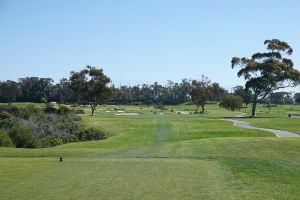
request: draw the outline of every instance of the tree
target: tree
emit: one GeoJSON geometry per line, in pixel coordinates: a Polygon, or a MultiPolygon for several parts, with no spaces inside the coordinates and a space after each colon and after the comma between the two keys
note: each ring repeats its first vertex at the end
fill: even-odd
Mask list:
{"type": "Polygon", "coordinates": [[[234,92],[233,93],[234,95],[239,96],[242,98],[244,103],[245,103],[246,107],[251,103],[253,96],[251,92],[252,91],[247,90],[249,91],[245,90],[246,89],[242,86],[237,86],[233,88],[234,92]]]}
{"type": "Polygon", "coordinates": [[[104,74],[102,69],[98,69],[94,67],[88,65],[87,67],[79,72],[76,72],[72,71],[70,77],[71,87],[73,90],[78,96],[79,101],[84,102],[88,102],[90,105],[92,111],[92,115],[93,117],[97,105],[112,95],[113,91],[112,87],[107,87],[110,82],[110,78],[108,77],[104,74]]]}
{"type": "Polygon", "coordinates": [[[21,89],[21,96],[19,100],[21,101],[32,102],[39,102],[48,101],[50,94],[51,89],[53,80],[50,78],[29,77],[28,77],[24,78],[20,78],[19,81],[19,82],[21,89]]]}
{"type": "Polygon", "coordinates": [[[200,113],[204,113],[205,109],[204,107],[206,102],[211,96],[211,92],[210,79],[209,81],[207,77],[202,76],[202,80],[196,81],[198,80],[193,80],[190,87],[190,94],[193,102],[196,106],[196,112],[198,112],[199,108],[200,105],[202,109],[200,113]]]}
{"type": "Polygon", "coordinates": [[[231,96],[226,96],[220,104],[220,106],[232,111],[239,110],[241,109],[243,102],[242,98],[240,96],[230,95],[231,96]]]}
{"type": "Polygon", "coordinates": [[[227,91],[218,84],[220,83],[214,83],[216,82],[212,83],[210,88],[211,90],[211,94],[210,98],[211,98],[210,100],[218,102],[221,101],[228,92],[229,91],[227,91]]]}
{"type": "Polygon", "coordinates": [[[20,94],[20,89],[18,83],[17,83],[13,81],[7,80],[6,82],[2,82],[0,86],[0,97],[1,101],[8,103],[9,105],[13,102],[17,100],[16,99],[20,94]]]}
{"type": "Polygon", "coordinates": [[[60,82],[52,86],[50,92],[49,101],[53,101],[59,103],[59,104],[69,102],[74,102],[74,98],[73,100],[74,95],[72,90],[70,86],[70,82],[68,79],[64,78],[60,80],[60,82]]]}
{"type": "Polygon", "coordinates": [[[273,104],[278,104],[283,105],[285,102],[285,98],[290,94],[287,92],[277,92],[275,93],[271,93],[270,96],[270,102],[273,104]]]}
{"type": "Polygon", "coordinates": [[[294,96],[294,99],[295,103],[300,104],[300,93],[296,93],[294,96]]]}
{"type": "Polygon", "coordinates": [[[276,39],[270,40],[265,40],[264,44],[267,45],[268,52],[264,53],[257,53],[253,54],[251,58],[244,58],[233,57],[231,61],[232,68],[239,66],[240,68],[237,74],[239,77],[243,76],[246,81],[245,87],[246,91],[250,91],[253,95],[252,102],[252,112],[251,116],[255,118],[256,112],[256,104],[260,102],[266,98],[272,91],[282,88],[289,87],[293,87],[299,84],[300,78],[300,72],[293,68],[293,64],[292,60],[284,57],[283,56],[292,54],[293,50],[288,43],[276,39]]]}

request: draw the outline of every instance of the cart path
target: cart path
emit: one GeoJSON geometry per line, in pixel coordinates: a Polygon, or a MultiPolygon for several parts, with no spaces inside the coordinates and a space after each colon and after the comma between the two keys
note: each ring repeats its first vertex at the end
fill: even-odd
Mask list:
{"type": "Polygon", "coordinates": [[[227,121],[233,122],[233,125],[237,127],[250,129],[254,129],[266,131],[274,133],[276,136],[277,137],[300,137],[298,134],[286,131],[274,129],[266,128],[261,128],[252,126],[249,122],[241,121],[233,119],[223,119],[227,121]]]}

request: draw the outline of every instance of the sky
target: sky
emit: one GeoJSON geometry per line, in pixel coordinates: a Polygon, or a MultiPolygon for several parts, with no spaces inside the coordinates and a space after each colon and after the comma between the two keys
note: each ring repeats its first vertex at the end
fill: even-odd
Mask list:
{"type": "Polygon", "coordinates": [[[184,78],[200,79],[202,74],[227,89],[246,83],[243,79],[236,76],[237,70],[232,70],[230,61],[233,56],[248,57],[254,53],[265,51],[264,40],[276,38],[287,42],[294,48],[294,53],[290,58],[294,61],[295,67],[300,70],[300,0],[253,0],[249,1],[233,0],[112,0],[100,0],[96,1],[88,0],[34,0],[0,0],[0,80],[17,80],[21,77],[33,76],[53,78],[56,83],[62,78],[69,77],[70,71],[79,71],[87,65],[103,68],[105,74],[109,76],[115,84],[134,84],[158,82],[164,84],[169,80],[177,82],[184,78]]]}

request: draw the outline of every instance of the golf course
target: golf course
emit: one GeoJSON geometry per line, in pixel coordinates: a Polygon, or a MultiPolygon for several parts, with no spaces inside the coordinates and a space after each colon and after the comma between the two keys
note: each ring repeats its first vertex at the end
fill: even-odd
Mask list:
{"type": "MultiPolygon", "coordinates": [[[[253,199],[299,199],[300,193],[300,138],[277,137],[271,132],[234,127],[231,122],[224,120],[238,115],[250,113],[250,108],[244,108],[239,111],[228,111],[216,105],[207,105],[206,114],[195,114],[191,111],[196,107],[189,105],[169,106],[163,111],[146,106],[99,106],[94,116],[90,115],[90,109],[86,107],[86,114],[79,115],[86,126],[101,128],[110,134],[106,140],[70,143],[54,147],[33,149],[0,147],[0,199],[123,199],[253,199]],[[63,161],[59,162],[61,156],[63,161]]],[[[248,121],[255,126],[290,131],[300,135],[300,118],[288,117],[290,113],[295,114],[300,113],[300,106],[290,105],[283,105],[270,110],[259,106],[257,111],[259,116],[255,118],[239,118],[238,120],[248,121]]]]}
{"type": "Polygon", "coordinates": [[[1,29],[0,48],[0,200],[300,200],[300,17],[300,0],[270,1],[254,0],[250,1],[224,0],[212,1],[184,0],[116,0],[112,1],[100,0],[80,1],[68,0],[0,0],[0,25],[1,29]]]}

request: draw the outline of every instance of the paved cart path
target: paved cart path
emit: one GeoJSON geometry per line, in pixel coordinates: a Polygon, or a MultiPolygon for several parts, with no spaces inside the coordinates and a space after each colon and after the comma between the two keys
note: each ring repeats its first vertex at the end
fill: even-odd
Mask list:
{"type": "Polygon", "coordinates": [[[273,129],[267,128],[261,128],[252,126],[249,122],[241,121],[233,119],[223,119],[227,121],[233,122],[233,125],[238,127],[250,129],[255,129],[259,130],[268,131],[273,133],[277,136],[275,137],[300,137],[298,134],[286,131],[273,129]]]}

